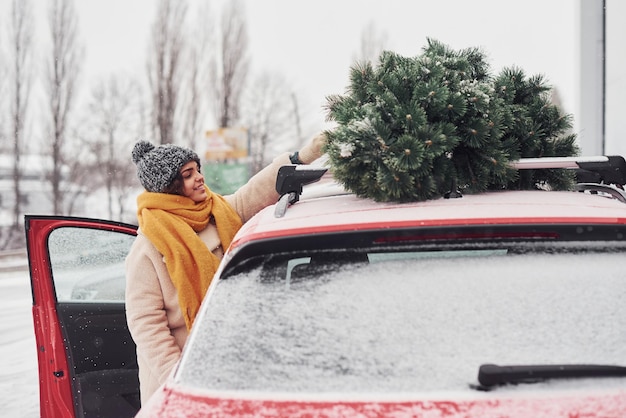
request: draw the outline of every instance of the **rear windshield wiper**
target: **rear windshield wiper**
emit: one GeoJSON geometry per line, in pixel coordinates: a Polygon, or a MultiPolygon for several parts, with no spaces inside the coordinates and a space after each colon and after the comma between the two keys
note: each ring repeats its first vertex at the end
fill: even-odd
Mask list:
{"type": "Polygon", "coordinates": [[[622,366],[608,365],[582,364],[529,365],[512,365],[502,366],[491,364],[485,364],[480,366],[478,376],[478,381],[483,388],[489,388],[499,385],[521,383],[534,383],[550,379],[582,378],[603,377],[626,377],[626,367],[622,366]]]}

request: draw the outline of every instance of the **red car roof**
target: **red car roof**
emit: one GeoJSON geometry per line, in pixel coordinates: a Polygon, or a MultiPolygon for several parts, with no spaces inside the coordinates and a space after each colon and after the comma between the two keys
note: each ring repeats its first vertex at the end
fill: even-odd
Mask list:
{"type": "Polygon", "coordinates": [[[381,203],[347,194],[324,197],[304,198],[289,208],[283,217],[275,217],[273,207],[266,208],[244,226],[235,240],[233,247],[252,240],[272,237],[298,235],[305,233],[348,231],[381,227],[428,226],[487,224],[590,223],[626,224],[626,204],[606,197],[584,193],[544,191],[499,191],[466,196],[454,199],[441,199],[410,203],[381,203]]]}

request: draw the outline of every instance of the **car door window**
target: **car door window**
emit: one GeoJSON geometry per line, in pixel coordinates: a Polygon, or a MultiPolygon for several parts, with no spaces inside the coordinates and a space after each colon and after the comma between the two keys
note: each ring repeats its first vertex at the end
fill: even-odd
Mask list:
{"type": "MultiPolygon", "coordinates": [[[[56,299],[55,314],[59,322],[67,364],[67,375],[70,379],[75,417],[110,417],[129,418],[135,416],[140,407],[140,401],[136,347],[128,330],[125,312],[125,259],[135,239],[131,226],[110,224],[100,221],[66,218],[61,221],[75,224],[66,226],[51,223],[54,227],[46,237],[46,246],[49,257],[49,271],[56,299]]],[[[54,375],[65,376],[65,370],[57,368],[54,375]]],[[[52,381],[52,388],[59,382],[52,381]]]]}
{"type": "Polygon", "coordinates": [[[57,298],[58,302],[71,301],[91,302],[114,301],[124,301],[125,291],[125,278],[124,261],[134,240],[134,236],[116,233],[101,229],[91,229],[75,227],[65,227],[56,229],[50,234],[48,245],[57,298]]]}

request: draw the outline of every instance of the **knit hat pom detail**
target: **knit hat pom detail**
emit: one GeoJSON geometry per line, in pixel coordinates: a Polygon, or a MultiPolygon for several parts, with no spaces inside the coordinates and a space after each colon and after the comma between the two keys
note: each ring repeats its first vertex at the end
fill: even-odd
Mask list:
{"type": "Polygon", "coordinates": [[[149,142],[144,140],[140,140],[140,141],[136,143],[132,151],[132,160],[136,165],[142,158],[143,160],[144,156],[155,148],[153,144],[149,142]]]}

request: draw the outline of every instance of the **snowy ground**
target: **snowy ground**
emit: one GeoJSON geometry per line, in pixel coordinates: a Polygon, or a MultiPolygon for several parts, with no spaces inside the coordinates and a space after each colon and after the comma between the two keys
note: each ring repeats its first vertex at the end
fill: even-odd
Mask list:
{"type": "Polygon", "coordinates": [[[36,349],[31,310],[32,302],[28,272],[24,256],[18,259],[6,259],[0,256],[0,392],[0,409],[2,417],[17,418],[31,418],[39,416],[38,372],[37,368],[36,349]]]}

